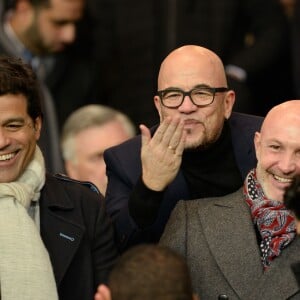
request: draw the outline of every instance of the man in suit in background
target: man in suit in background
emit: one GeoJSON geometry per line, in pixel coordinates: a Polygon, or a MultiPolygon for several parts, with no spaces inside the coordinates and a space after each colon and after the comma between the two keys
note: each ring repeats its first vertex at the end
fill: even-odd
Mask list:
{"type": "Polygon", "coordinates": [[[1,290],[0,299],[16,299],[21,298],[25,300],[40,299],[57,299],[66,300],[73,299],[88,300],[92,299],[98,285],[106,281],[117,257],[117,252],[114,240],[113,229],[104,207],[103,198],[94,185],[88,183],[80,184],[64,176],[53,176],[46,173],[43,155],[36,144],[40,136],[42,120],[40,89],[33,70],[19,59],[12,57],[0,57],[0,204],[0,280],[1,290]]]}
{"type": "Polygon", "coordinates": [[[72,1],[66,0],[6,0],[0,2],[0,54],[18,57],[31,64],[37,75],[42,85],[43,98],[42,102],[44,114],[44,120],[41,137],[39,141],[42,151],[45,156],[47,170],[51,172],[60,172],[64,171],[59,144],[60,128],[68,115],[77,108],[93,101],[95,87],[93,65],[89,58],[77,53],[71,46],[76,39],[77,25],[82,18],[84,12],[85,0],[76,0],[72,1]]]}
{"type": "Polygon", "coordinates": [[[300,290],[290,266],[299,260],[300,244],[300,239],[296,234],[295,218],[293,213],[285,207],[283,202],[285,191],[291,184],[294,177],[300,174],[300,100],[291,100],[274,107],[266,116],[260,131],[255,134],[254,143],[258,162],[256,168],[249,171],[242,188],[231,194],[217,198],[198,199],[190,201],[180,201],[173,211],[160,242],[163,245],[168,246],[185,257],[191,269],[191,274],[195,291],[204,299],[216,299],[221,295],[226,295],[228,299],[300,299],[300,290]]]}
{"type": "Polygon", "coordinates": [[[95,184],[102,194],[105,195],[107,183],[106,168],[103,156],[104,151],[108,148],[119,144],[135,136],[135,126],[127,116],[120,112],[110,107],[102,105],[91,104],[80,108],[72,113],[67,119],[63,126],[61,140],[61,145],[66,171],[68,175],[72,178],[83,181],[89,181],[95,184]]]}
{"type": "Polygon", "coordinates": [[[107,209],[113,220],[116,228],[120,249],[123,250],[131,245],[143,242],[158,242],[165,225],[171,212],[178,200],[212,196],[221,196],[234,191],[240,187],[249,169],[255,166],[256,162],[253,144],[253,135],[260,127],[262,118],[243,114],[231,114],[235,99],[235,92],[228,88],[224,67],[219,57],[209,49],[193,45],[186,45],[171,52],[162,63],[158,78],[158,91],[154,98],[154,102],[160,118],[160,125],[150,130],[145,126],[141,126],[141,135],[104,152],[104,157],[107,169],[108,183],[106,198],[107,209]]]}

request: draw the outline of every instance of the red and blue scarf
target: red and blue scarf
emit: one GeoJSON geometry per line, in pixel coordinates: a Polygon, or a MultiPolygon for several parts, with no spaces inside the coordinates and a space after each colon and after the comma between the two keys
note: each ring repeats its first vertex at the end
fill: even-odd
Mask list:
{"type": "Polygon", "coordinates": [[[244,196],[246,201],[250,208],[253,222],[259,232],[261,240],[260,246],[262,263],[265,271],[269,267],[272,260],[280,255],[281,251],[291,243],[296,236],[295,219],[293,215],[285,206],[283,202],[271,200],[266,197],[261,186],[257,180],[255,168],[248,173],[244,183],[244,196]]]}

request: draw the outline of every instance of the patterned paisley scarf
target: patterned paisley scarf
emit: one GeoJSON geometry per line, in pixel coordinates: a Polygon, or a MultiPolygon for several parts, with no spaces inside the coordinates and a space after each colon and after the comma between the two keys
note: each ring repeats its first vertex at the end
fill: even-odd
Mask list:
{"type": "Polygon", "coordinates": [[[257,180],[255,168],[248,173],[248,174],[245,180],[244,187],[244,196],[246,201],[250,208],[253,222],[257,228],[261,238],[260,248],[261,252],[261,257],[264,270],[265,270],[269,267],[271,262],[275,257],[279,256],[281,252],[285,247],[292,242],[296,235],[294,215],[284,206],[283,202],[275,201],[269,199],[265,196],[261,186],[257,180]]]}

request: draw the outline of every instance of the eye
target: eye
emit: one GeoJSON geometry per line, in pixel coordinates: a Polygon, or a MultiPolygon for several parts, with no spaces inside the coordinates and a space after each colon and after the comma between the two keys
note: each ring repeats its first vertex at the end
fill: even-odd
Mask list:
{"type": "Polygon", "coordinates": [[[211,96],[212,94],[210,90],[204,89],[197,89],[193,91],[193,95],[198,96],[211,96]]]}
{"type": "Polygon", "coordinates": [[[278,145],[269,145],[269,149],[270,148],[273,150],[280,150],[280,146],[278,145]]]}
{"type": "Polygon", "coordinates": [[[25,125],[22,123],[10,123],[6,125],[5,128],[9,131],[17,131],[23,127],[25,125]]]}
{"type": "Polygon", "coordinates": [[[164,94],[164,98],[167,99],[172,99],[177,98],[183,96],[181,95],[183,94],[178,91],[168,91],[164,94]]]}

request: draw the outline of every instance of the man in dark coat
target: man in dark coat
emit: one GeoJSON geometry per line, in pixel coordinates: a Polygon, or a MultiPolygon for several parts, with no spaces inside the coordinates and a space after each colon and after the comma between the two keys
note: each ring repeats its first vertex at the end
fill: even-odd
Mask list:
{"type": "Polygon", "coordinates": [[[103,198],[95,186],[89,183],[81,184],[63,176],[53,176],[46,173],[43,155],[36,144],[41,132],[42,122],[42,115],[40,99],[40,87],[32,69],[17,58],[0,56],[0,63],[0,217],[0,242],[1,246],[0,257],[0,271],[1,299],[14,299],[21,298],[25,300],[40,299],[56,299],[67,300],[72,299],[89,300],[93,299],[97,286],[106,281],[117,257],[117,252],[114,240],[113,228],[105,211],[103,198]]]}
{"type": "Polygon", "coordinates": [[[161,121],[159,126],[151,131],[145,126],[141,125],[141,136],[107,150],[104,155],[107,168],[108,184],[106,195],[107,210],[113,219],[117,232],[120,250],[123,250],[136,243],[158,241],[169,216],[177,201],[181,199],[189,199],[208,196],[221,196],[237,190],[241,185],[248,170],[255,165],[256,161],[254,153],[253,138],[255,131],[259,130],[262,118],[249,115],[231,113],[235,98],[235,94],[233,90],[228,89],[227,82],[222,61],[215,53],[203,47],[188,45],[179,48],[170,53],[162,63],[158,79],[158,92],[153,99],[161,121]]]}

